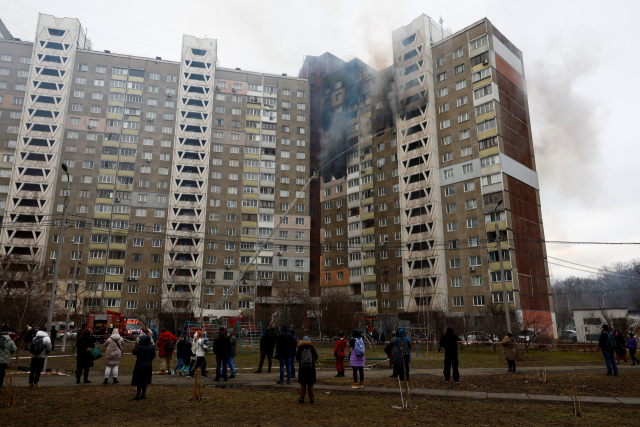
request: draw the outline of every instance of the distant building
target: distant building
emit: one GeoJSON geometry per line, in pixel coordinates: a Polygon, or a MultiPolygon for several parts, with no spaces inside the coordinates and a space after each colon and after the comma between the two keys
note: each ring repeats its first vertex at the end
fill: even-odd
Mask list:
{"type": "Polygon", "coordinates": [[[601,333],[603,324],[607,324],[612,331],[616,329],[626,332],[630,330],[636,331],[637,327],[640,326],[640,314],[636,311],[630,312],[628,308],[594,308],[590,309],[578,309],[573,311],[577,338],[577,342],[597,342],[601,333]]]}

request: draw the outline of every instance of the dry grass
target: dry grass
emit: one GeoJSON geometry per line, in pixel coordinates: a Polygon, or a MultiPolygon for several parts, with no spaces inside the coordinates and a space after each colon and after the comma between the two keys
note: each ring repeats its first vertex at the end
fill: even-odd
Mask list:
{"type": "Polygon", "coordinates": [[[166,425],[194,426],[209,425],[271,426],[306,425],[314,426],[359,425],[373,426],[446,425],[477,425],[558,426],[603,426],[624,425],[638,416],[637,408],[623,406],[583,405],[583,418],[574,418],[570,404],[562,404],[504,401],[482,401],[429,398],[413,399],[411,409],[403,410],[393,409],[400,404],[398,397],[371,393],[317,393],[315,405],[298,405],[296,389],[257,390],[240,388],[232,389],[205,388],[203,402],[196,403],[188,401],[193,389],[150,385],[146,400],[137,402],[131,400],[135,392],[133,387],[86,387],[44,388],[37,390],[18,389],[15,407],[2,410],[2,426],[66,426],[89,425],[113,426],[166,425]]]}

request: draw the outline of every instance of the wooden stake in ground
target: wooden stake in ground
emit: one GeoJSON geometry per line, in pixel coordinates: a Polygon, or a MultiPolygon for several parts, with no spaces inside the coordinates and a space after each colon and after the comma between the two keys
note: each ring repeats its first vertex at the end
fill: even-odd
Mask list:
{"type": "Polygon", "coordinates": [[[196,401],[198,400],[197,390],[198,382],[198,372],[196,369],[195,373],[194,390],[193,398],[189,400],[196,401]]]}
{"type": "Polygon", "coordinates": [[[8,384],[7,395],[6,399],[4,403],[5,408],[9,408],[13,406],[12,386],[13,374],[10,374],[9,380],[8,384]]]}
{"type": "Polygon", "coordinates": [[[576,416],[581,417],[581,413],[580,400],[573,383],[573,380],[571,380],[572,390],[573,391],[572,396],[574,412],[574,416],[576,416]]]}

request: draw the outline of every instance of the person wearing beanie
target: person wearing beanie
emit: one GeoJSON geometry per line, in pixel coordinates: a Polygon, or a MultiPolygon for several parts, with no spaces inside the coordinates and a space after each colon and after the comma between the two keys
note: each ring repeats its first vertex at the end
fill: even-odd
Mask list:
{"type": "Polygon", "coordinates": [[[345,377],[345,367],[344,363],[345,355],[345,350],[347,345],[347,341],[345,337],[343,332],[339,332],[339,338],[335,346],[334,351],[334,355],[336,363],[337,374],[334,378],[340,378],[345,377]]]}
{"type": "Polygon", "coordinates": [[[362,337],[362,333],[360,329],[355,329],[349,342],[349,346],[352,350],[350,356],[350,362],[353,372],[353,377],[354,383],[351,388],[360,388],[364,387],[363,381],[364,379],[365,353],[365,346],[362,337]],[[359,372],[360,382],[357,381],[359,372]]]}
{"type": "Polygon", "coordinates": [[[512,332],[508,332],[502,341],[503,350],[505,358],[508,363],[508,373],[516,373],[516,363],[517,352],[516,343],[512,332]]]}
{"type": "Polygon", "coordinates": [[[640,360],[638,360],[635,356],[637,349],[637,341],[634,337],[634,333],[629,332],[628,335],[627,343],[626,345],[629,350],[630,357],[633,362],[632,366],[636,366],[636,365],[640,366],[640,360]]]}
{"type": "Polygon", "coordinates": [[[298,402],[302,404],[307,393],[309,396],[309,403],[314,404],[314,391],[313,386],[316,381],[315,361],[318,360],[318,355],[311,341],[308,336],[304,336],[302,340],[299,343],[295,358],[299,363],[298,378],[298,382],[300,385],[300,397],[298,402]]]}
{"type": "Polygon", "coordinates": [[[439,352],[443,347],[445,351],[444,364],[444,375],[446,383],[450,380],[451,372],[451,368],[453,371],[453,377],[454,383],[460,383],[458,367],[458,354],[457,352],[458,342],[462,340],[454,333],[452,327],[448,326],[445,333],[441,338],[438,351],[439,352]]]}
{"type": "Polygon", "coordinates": [[[2,326],[2,332],[0,335],[0,387],[2,387],[4,381],[6,369],[11,362],[11,355],[17,351],[17,346],[11,339],[9,335],[9,329],[6,324],[2,326]]]}
{"type": "Polygon", "coordinates": [[[401,381],[404,381],[405,374],[408,381],[409,379],[409,366],[411,358],[411,351],[412,345],[403,328],[399,328],[396,333],[395,346],[397,351],[396,360],[394,367],[394,374],[399,377],[401,381]]]}
{"type": "Polygon", "coordinates": [[[226,330],[230,340],[230,351],[228,360],[228,364],[231,374],[228,378],[235,378],[236,370],[235,371],[234,359],[236,355],[236,347],[237,339],[234,333],[233,327],[226,330]]]}

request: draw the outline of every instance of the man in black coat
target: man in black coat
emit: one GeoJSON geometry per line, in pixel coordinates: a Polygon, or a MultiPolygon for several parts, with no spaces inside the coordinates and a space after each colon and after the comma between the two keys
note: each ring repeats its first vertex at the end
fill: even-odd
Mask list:
{"type": "Polygon", "coordinates": [[[231,351],[231,342],[226,330],[220,329],[218,336],[214,339],[212,348],[216,358],[216,376],[214,381],[219,381],[221,376],[226,381],[228,381],[227,372],[227,364],[231,351]]]}
{"type": "Polygon", "coordinates": [[[445,348],[444,371],[445,381],[449,381],[451,373],[451,368],[453,368],[453,377],[454,383],[459,383],[458,359],[457,344],[461,339],[453,333],[453,329],[450,326],[446,328],[446,333],[441,338],[438,351],[439,352],[441,348],[445,348]]]}
{"type": "Polygon", "coordinates": [[[602,351],[605,362],[607,369],[607,375],[609,376],[613,375],[617,376],[619,375],[618,370],[615,359],[615,339],[609,329],[608,325],[604,324],[602,327],[602,331],[599,337],[599,347],[602,351]],[[609,337],[613,338],[614,343],[613,341],[612,345],[609,345],[609,337]]]}
{"type": "Polygon", "coordinates": [[[291,366],[290,364],[292,357],[295,353],[292,353],[292,349],[294,345],[293,336],[289,331],[288,326],[285,324],[281,326],[281,332],[276,339],[276,357],[279,361],[280,365],[280,379],[276,384],[284,384],[284,371],[286,365],[287,379],[287,384],[291,384],[291,366]]]}
{"type": "Polygon", "coordinates": [[[273,353],[276,343],[276,337],[271,327],[269,327],[265,332],[261,338],[260,343],[260,358],[259,367],[256,373],[261,373],[265,357],[269,358],[268,359],[268,373],[271,373],[272,363],[272,357],[273,353]]]}

